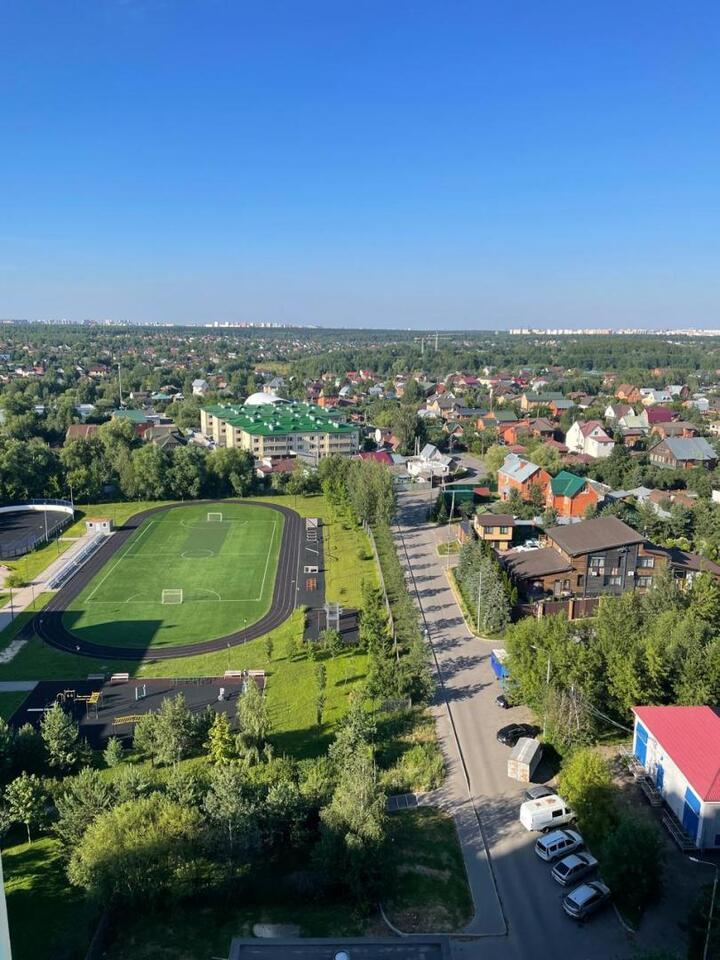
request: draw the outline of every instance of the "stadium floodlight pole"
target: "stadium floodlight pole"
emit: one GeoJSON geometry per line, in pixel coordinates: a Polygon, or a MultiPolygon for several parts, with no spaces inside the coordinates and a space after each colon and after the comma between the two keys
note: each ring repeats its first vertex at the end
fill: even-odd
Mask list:
{"type": "Polygon", "coordinates": [[[49,540],[48,528],[47,521],[47,511],[43,510],[45,532],[46,544],[49,540]]]}

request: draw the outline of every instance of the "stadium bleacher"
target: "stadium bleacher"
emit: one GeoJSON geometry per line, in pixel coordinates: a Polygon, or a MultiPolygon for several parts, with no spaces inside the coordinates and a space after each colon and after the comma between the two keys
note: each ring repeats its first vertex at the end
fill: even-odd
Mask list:
{"type": "Polygon", "coordinates": [[[100,547],[106,541],[107,537],[103,534],[95,534],[79,552],[69,560],[47,584],[48,589],[55,590],[60,589],[100,547]]]}

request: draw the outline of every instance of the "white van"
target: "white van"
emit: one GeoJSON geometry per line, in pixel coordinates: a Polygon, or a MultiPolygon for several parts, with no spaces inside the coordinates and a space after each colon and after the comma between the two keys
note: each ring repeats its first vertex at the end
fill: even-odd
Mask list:
{"type": "Polygon", "coordinates": [[[522,825],[529,831],[543,831],[549,828],[554,828],[568,823],[575,819],[575,813],[559,795],[551,795],[539,799],[526,801],[520,805],[519,819],[522,825]]]}

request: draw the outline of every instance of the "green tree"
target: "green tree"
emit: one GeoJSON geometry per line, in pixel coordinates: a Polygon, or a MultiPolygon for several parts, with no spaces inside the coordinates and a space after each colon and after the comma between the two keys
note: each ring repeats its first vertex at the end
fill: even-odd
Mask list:
{"type": "Polygon", "coordinates": [[[170,491],[173,497],[180,499],[194,499],[200,496],[206,482],[205,459],[206,455],[201,448],[194,444],[188,444],[184,446],[177,446],[171,453],[171,464],[168,475],[170,491]]]}
{"type": "Polygon", "coordinates": [[[156,733],[156,761],[162,764],[175,764],[189,755],[193,742],[193,727],[192,716],[181,693],[174,697],[164,699],[155,715],[156,733]]]}
{"type": "Polygon", "coordinates": [[[67,482],[72,486],[75,499],[91,501],[98,499],[109,472],[105,457],[105,449],[101,440],[95,436],[86,440],[78,439],[66,442],[60,454],[60,458],[67,482]]]}
{"type": "Polygon", "coordinates": [[[492,445],[486,451],[484,458],[484,463],[489,474],[495,478],[499,469],[502,465],[508,453],[507,448],[499,445],[492,445]]]}
{"type": "Polygon", "coordinates": [[[8,785],[5,792],[5,800],[10,818],[15,822],[24,824],[26,828],[28,843],[32,843],[32,832],[44,825],[46,817],[46,807],[47,799],[40,779],[34,774],[23,773],[8,785]]]}
{"type": "Polygon", "coordinates": [[[379,785],[374,761],[366,750],[360,749],[348,755],[340,768],[338,782],[329,805],[321,810],[321,838],[319,852],[321,863],[339,886],[346,887],[356,900],[368,902],[376,894],[382,877],[385,834],[385,796],[379,785]]]}
{"type": "Polygon", "coordinates": [[[88,827],[81,842],[73,849],[68,868],[68,877],[73,885],[84,888],[93,899],[103,904],[119,903],[143,905],[182,897],[201,889],[210,873],[211,867],[203,858],[203,825],[200,811],[174,802],[157,792],[148,796],[126,802],[99,815],[88,827]]]}
{"type": "Polygon", "coordinates": [[[241,730],[241,738],[244,745],[252,747],[259,751],[263,748],[271,727],[265,698],[254,681],[249,680],[238,701],[237,715],[241,730]]]}
{"type": "Polygon", "coordinates": [[[69,714],[56,702],[51,709],[43,714],[40,726],[41,735],[47,751],[50,765],[63,771],[71,770],[80,759],[81,753],[78,737],[79,733],[78,726],[69,714]]]}
{"type": "Polygon", "coordinates": [[[132,452],[132,461],[137,495],[143,499],[148,500],[164,499],[168,495],[169,465],[168,456],[157,446],[151,443],[147,443],[132,452]]]}
{"type": "Polygon", "coordinates": [[[109,738],[103,753],[104,760],[109,768],[113,768],[123,761],[124,755],[124,750],[122,742],[119,738],[114,736],[109,738]]]}
{"type": "Polygon", "coordinates": [[[226,841],[223,845],[231,858],[239,847],[247,849],[254,845],[257,825],[255,812],[245,793],[245,774],[240,764],[235,762],[216,766],[212,769],[209,788],[204,801],[204,808],[209,818],[222,833],[226,841]]]}
{"type": "Polygon", "coordinates": [[[343,650],[343,641],[342,636],[339,631],[333,628],[329,628],[322,631],[320,635],[320,642],[324,650],[333,658],[341,654],[343,650]]]}
{"type": "Polygon", "coordinates": [[[584,834],[591,845],[602,840],[613,828],[617,820],[614,792],[611,773],[606,762],[596,749],[582,748],[575,751],[564,761],[559,781],[559,790],[576,813],[584,834]]]}
{"type": "Polygon", "coordinates": [[[232,734],[229,720],[226,714],[220,712],[216,714],[209,732],[208,743],[208,754],[210,761],[214,764],[229,763],[235,755],[234,744],[234,739],[232,734]]]}
{"type": "Polygon", "coordinates": [[[61,841],[68,854],[80,843],[87,828],[96,818],[114,805],[115,799],[112,784],[96,770],[86,767],[75,777],[68,778],[63,782],[64,790],[55,800],[58,817],[53,829],[61,841]]]}
{"type": "Polygon", "coordinates": [[[272,661],[274,645],[273,640],[270,634],[265,636],[264,645],[266,659],[269,663],[272,661]]]}
{"type": "Polygon", "coordinates": [[[252,454],[237,448],[219,447],[210,452],[207,457],[207,468],[209,481],[214,484],[216,496],[235,496],[242,497],[246,496],[251,492],[254,481],[254,460],[252,454]]]}
{"type": "Polygon", "coordinates": [[[640,914],[653,902],[659,898],[663,887],[664,852],[662,839],[656,827],[646,818],[624,815],[614,830],[607,835],[601,850],[601,859],[603,867],[603,877],[613,891],[615,898],[633,913],[640,914]]]}

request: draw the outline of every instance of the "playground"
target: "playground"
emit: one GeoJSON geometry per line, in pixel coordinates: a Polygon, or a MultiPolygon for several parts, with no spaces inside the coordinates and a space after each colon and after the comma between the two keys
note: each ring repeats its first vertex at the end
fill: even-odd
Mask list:
{"type": "Polygon", "coordinates": [[[127,744],[132,738],[135,723],[141,715],[158,709],[164,699],[182,693],[191,713],[200,713],[209,706],[217,712],[225,713],[234,722],[238,699],[248,684],[254,682],[263,691],[265,687],[265,672],[261,670],[230,671],[226,676],[215,678],[162,678],[138,680],[125,673],[114,674],[108,679],[100,677],[83,681],[40,681],[10,718],[10,722],[16,729],[27,723],[38,726],[45,711],[58,702],[79,724],[80,736],[86,739],[93,749],[102,749],[110,736],[116,736],[127,744]]]}

